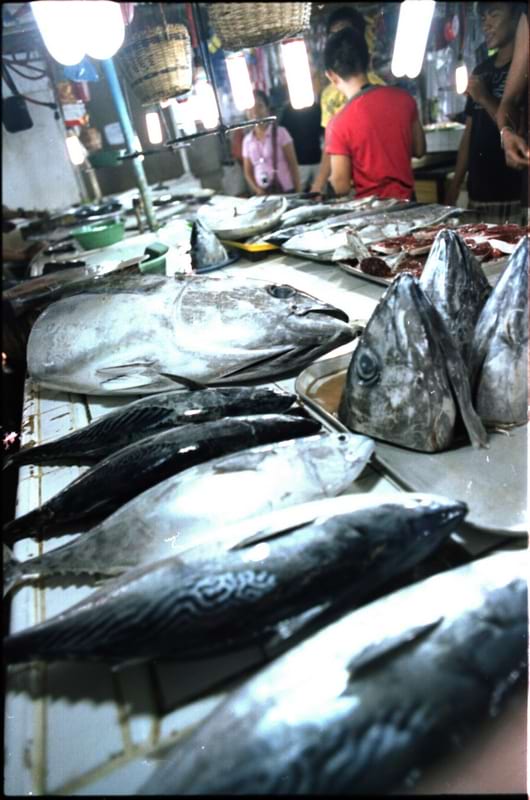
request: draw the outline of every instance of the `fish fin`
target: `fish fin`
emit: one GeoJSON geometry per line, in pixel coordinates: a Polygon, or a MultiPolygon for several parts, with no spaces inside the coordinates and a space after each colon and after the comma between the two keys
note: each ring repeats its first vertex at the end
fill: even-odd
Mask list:
{"type": "Polygon", "coordinates": [[[22,576],[20,566],[20,562],[15,558],[11,549],[7,545],[3,544],[3,569],[4,573],[3,594],[4,597],[11,592],[13,588],[17,586],[22,580],[22,576]]]}
{"type": "Polygon", "coordinates": [[[269,638],[262,646],[267,656],[271,658],[275,658],[284,650],[293,646],[296,642],[298,637],[304,637],[310,633],[314,632],[314,626],[319,627],[319,621],[332,607],[332,602],[328,602],[321,605],[310,608],[300,614],[282,620],[274,625],[270,630],[269,638]]]}
{"type": "Polygon", "coordinates": [[[400,652],[415,645],[440,625],[444,618],[441,617],[433,621],[407,630],[403,633],[375,644],[370,644],[358,655],[354,656],[348,664],[347,669],[350,674],[350,681],[359,677],[373,667],[379,668],[388,658],[393,657],[400,652]]]}
{"type": "Polygon", "coordinates": [[[182,385],[186,388],[192,390],[202,390],[206,388],[208,384],[201,383],[192,379],[178,375],[165,372],[161,372],[160,375],[174,382],[182,385]]]}
{"type": "Polygon", "coordinates": [[[229,547],[227,551],[234,551],[241,550],[267,540],[289,534],[311,523],[314,520],[305,520],[290,527],[287,527],[280,530],[274,528],[270,529],[265,528],[242,539],[235,544],[229,547]]]}
{"type": "Polygon", "coordinates": [[[279,362],[281,364],[291,353],[300,352],[299,348],[293,347],[285,347],[262,357],[250,360],[245,364],[234,369],[226,372],[219,376],[213,384],[224,381],[229,378],[239,376],[244,380],[247,373],[263,364],[279,362]]]}
{"type": "MultiPolygon", "coordinates": [[[[158,384],[163,388],[170,388],[169,378],[171,378],[171,383],[176,383],[178,379],[171,376],[166,376],[157,369],[157,362],[153,361],[151,362],[139,362],[121,365],[115,365],[98,369],[95,373],[102,379],[100,382],[101,388],[107,391],[117,391],[125,389],[133,389],[137,387],[154,386],[158,384]]],[[[182,382],[183,386],[189,387],[182,382]]]]}

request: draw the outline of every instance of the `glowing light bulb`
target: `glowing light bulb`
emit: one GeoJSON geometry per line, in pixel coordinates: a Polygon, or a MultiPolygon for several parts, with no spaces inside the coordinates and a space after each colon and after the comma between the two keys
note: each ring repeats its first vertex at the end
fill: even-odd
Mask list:
{"type": "Polygon", "coordinates": [[[404,0],[401,5],[391,66],[391,71],[395,77],[401,77],[405,75],[412,79],[417,77],[421,70],[431,23],[434,12],[435,4],[434,0],[404,0]]]}
{"type": "Polygon", "coordinates": [[[55,60],[64,65],[71,66],[79,63],[85,55],[83,25],[78,22],[85,17],[82,7],[85,3],[80,0],[39,0],[29,4],[45,45],[49,53],[55,60]]]}
{"type": "Polygon", "coordinates": [[[467,67],[463,62],[457,66],[455,73],[456,89],[457,94],[462,94],[466,91],[468,84],[468,72],[467,67]]]}
{"type": "Polygon", "coordinates": [[[314,102],[314,93],[306,46],[303,39],[294,39],[281,43],[281,50],[291,106],[295,109],[300,109],[312,106],[314,102]]]}
{"type": "Polygon", "coordinates": [[[83,164],[86,158],[87,152],[76,134],[71,134],[66,137],[66,145],[71,163],[77,166],[83,164]]]}
{"type": "Polygon", "coordinates": [[[206,129],[213,129],[219,124],[219,117],[213,89],[210,83],[205,80],[200,80],[195,84],[194,95],[194,104],[195,118],[201,121],[206,129]]]}
{"type": "Polygon", "coordinates": [[[247,64],[243,53],[239,53],[226,57],[225,61],[235,105],[238,110],[242,111],[254,107],[255,100],[247,64]]]}
{"type": "Polygon", "coordinates": [[[163,142],[163,137],[160,119],[158,112],[147,112],[145,116],[149,142],[152,144],[159,144],[163,142]]]}
{"type": "Polygon", "coordinates": [[[85,0],[81,4],[83,8],[83,17],[79,24],[81,25],[87,55],[97,59],[107,59],[113,57],[123,43],[125,35],[125,27],[120,3],[109,0],[85,0]]]}

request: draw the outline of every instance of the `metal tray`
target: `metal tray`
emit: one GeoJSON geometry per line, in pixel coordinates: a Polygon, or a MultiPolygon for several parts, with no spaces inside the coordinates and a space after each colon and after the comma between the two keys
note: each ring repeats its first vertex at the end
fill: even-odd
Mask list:
{"type": "MultiPolygon", "coordinates": [[[[334,263],[342,270],[347,273],[384,286],[390,286],[397,275],[387,278],[373,275],[363,272],[360,268],[352,266],[346,262],[339,261],[334,263]]],[[[490,284],[494,286],[507,263],[508,256],[483,263],[482,268],[490,284]]],[[[386,256],[380,256],[384,261],[386,256]]]]}
{"type": "MultiPolygon", "coordinates": [[[[489,449],[475,449],[470,445],[458,446],[450,450],[434,454],[420,453],[383,442],[377,442],[374,457],[381,468],[403,488],[411,491],[441,494],[466,502],[469,508],[466,524],[468,528],[487,533],[512,536],[527,535],[528,529],[527,486],[527,441],[528,425],[514,428],[508,432],[491,432],[489,449]]],[[[327,421],[337,431],[347,431],[336,415],[352,353],[342,355],[317,362],[306,369],[296,379],[295,390],[301,401],[327,421]]]]}

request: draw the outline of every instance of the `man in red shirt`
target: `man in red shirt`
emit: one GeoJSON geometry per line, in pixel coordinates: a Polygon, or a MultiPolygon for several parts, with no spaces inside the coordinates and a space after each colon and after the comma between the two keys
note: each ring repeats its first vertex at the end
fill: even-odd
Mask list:
{"type": "Polygon", "coordinates": [[[331,36],[325,47],[325,64],[327,77],[348,99],[346,106],[330,122],[326,130],[326,151],[331,157],[331,183],[337,195],[349,193],[353,182],[357,198],[371,195],[406,200],[411,199],[414,188],[411,156],[422,157],[426,150],[425,137],[415,101],[408,92],[400,88],[369,84],[366,72],[370,61],[365,39],[354,29],[346,28],[331,36]]]}

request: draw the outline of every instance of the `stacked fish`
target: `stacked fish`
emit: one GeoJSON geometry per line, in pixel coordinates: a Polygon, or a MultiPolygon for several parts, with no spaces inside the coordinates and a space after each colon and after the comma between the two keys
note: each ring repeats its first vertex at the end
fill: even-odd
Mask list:
{"type": "Polygon", "coordinates": [[[483,447],[488,444],[484,425],[504,426],[525,424],[527,417],[528,323],[528,237],[523,237],[511,256],[505,271],[492,292],[480,265],[457,234],[450,230],[443,230],[437,235],[420,281],[405,272],[397,277],[382,297],[366,326],[351,360],[339,409],[339,418],[351,430],[422,452],[437,452],[451,447],[461,435],[458,425],[462,423],[473,446],[483,447]]]}

